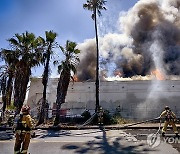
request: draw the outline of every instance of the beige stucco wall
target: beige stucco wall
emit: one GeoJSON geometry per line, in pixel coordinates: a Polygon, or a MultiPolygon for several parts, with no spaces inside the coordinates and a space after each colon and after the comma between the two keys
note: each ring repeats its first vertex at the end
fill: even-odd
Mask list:
{"type": "MultiPolygon", "coordinates": [[[[176,114],[180,117],[180,113],[178,112],[180,109],[180,80],[151,81],[124,81],[104,82],[100,82],[100,105],[104,108],[109,110],[113,112],[116,108],[120,105],[122,115],[125,117],[141,119],[152,118],[158,116],[163,109],[165,105],[169,105],[176,114]]],[[[65,104],[61,105],[63,109],[67,109],[69,114],[78,114],[82,113],[85,108],[93,112],[95,105],[95,82],[75,82],[74,84],[70,83],[65,104]]],[[[31,81],[29,94],[28,99],[28,103],[32,106],[34,106],[42,96],[42,90],[43,92],[42,86],[41,79],[37,78],[32,78],[31,81]]],[[[52,109],[53,104],[56,100],[57,79],[50,79],[47,92],[47,98],[49,103],[52,109]]]]}

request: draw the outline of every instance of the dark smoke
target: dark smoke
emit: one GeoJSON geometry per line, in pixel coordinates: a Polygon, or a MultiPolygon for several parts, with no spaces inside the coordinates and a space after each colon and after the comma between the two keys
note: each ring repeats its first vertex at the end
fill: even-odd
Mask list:
{"type": "MultiPolygon", "coordinates": [[[[116,70],[121,71],[121,77],[132,77],[138,75],[145,76],[150,75],[152,70],[157,69],[163,70],[166,75],[180,75],[180,15],[179,17],[180,9],[180,0],[140,0],[137,4],[124,15],[119,17],[120,23],[120,27],[122,31],[122,34],[117,33],[111,34],[107,34],[100,38],[100,50],[101,56],[100,67],[103,72],[115,72],[116,70]],[[110,67],[113,62],[115,66],[113,71],[111,67],[110,67]]],[[[96,57],[95,42],[94,40],[87,40],[84,43],[79,45],[83,55],[81,61],[80,66],[78,69],[78,78],[82,81],[95,78],[96,57]]],[[[108,73],[105,75],[109,74],[113,77],[113,73],[108,73]]]]}
{"type": "Polygon", "coordinates": [[[96,48],[95,48],[96,46],[94,41],[93,40],[87,44],[91,44],[90,45],[86,45],[86,43],[82,44],[81,43],[81,48],[83,48],[83,52],[80,56],[80,64],[77,71],[78,80],[81,81],[93,80],[95,79],[96,63],[96,48]]]}

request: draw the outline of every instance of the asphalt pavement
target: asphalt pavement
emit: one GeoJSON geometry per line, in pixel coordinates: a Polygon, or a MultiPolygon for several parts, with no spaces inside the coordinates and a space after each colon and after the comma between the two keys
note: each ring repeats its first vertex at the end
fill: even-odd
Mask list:
{"type": "MultiPolygon", "coordinates": [[[[153,141],[154,146],[147,141],[147,136],[153,133],[153,131],[149,131],[148,129],[136,129],[136,131],[133,129],[123,129],[125,130],[117,129],[104,129],[101,127],[97,129],[68,130],[60,130],[56,131],[52,130],[45,130],[39,129],[35,130],[36,134],[36,137],[31,139],[29,150],[30,154],[78,154],[85,153],[89,154],[93,153],[94,154],[142,154],[140,153],[147,154],[177,154],[179,153],[177,149],[167,142],[155,143],[153,141]]],[[[5,154],[13,154],[14,138],[13,133],[8,130],[6,131],[0,131],[0,149],[1,149],[0,153],[5,154]]],[[[154,133],[158,130],[154,128],[154,133]]],[[[179,143],[176,144],[179,145],[179,143]]]]}

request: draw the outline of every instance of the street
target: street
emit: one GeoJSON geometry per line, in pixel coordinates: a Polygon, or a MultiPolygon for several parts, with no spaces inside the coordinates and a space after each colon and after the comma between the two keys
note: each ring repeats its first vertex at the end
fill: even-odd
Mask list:
{"type": "MultiPolygon", "coordinates": [[[[89,130],[64,130],[56,131],[48,130],[50,131],[44,130],[36,130],[36,137],[32,139],[30,144],[29,151],[32,154],[66,154],[83,153],[106,154],[137,154],[141,153],[152,154],[157,153],[170,154],[168,153],[175,154],[180,153],[175,149],[171,145],[166,143],[162,143],[154,148],[150,147],[147,143],[145,138],[138,138],[136,134],[135,138],[133,135],[138,132],[127,130],[109,130],[91,129],[89,130]],[[130,132],[133,134],[131,136],[130,132]]],[[[5,154],[13,154],[14,138],[6,140],[0,140],[0,147],[1,151],[0,153],[5,154]]]]}

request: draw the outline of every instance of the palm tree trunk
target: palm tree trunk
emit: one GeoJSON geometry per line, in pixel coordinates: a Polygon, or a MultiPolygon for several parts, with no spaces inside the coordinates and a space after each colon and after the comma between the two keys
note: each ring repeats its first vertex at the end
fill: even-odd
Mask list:
{"type": "Polygon", "coordinates": [[[15,90],[14,95],[14,106],[16,107],[16,111],[15,115],[20,113],[20,111],[23,105],[26,95],[27,86],[29,81],[29,79],[31,72],[30,68],[26,67],[24,67],[24,69],[21,68],[17,71],[15,79],[14,92],[15,90]]]}
{"type": "Polygon", "coordinates": [[[6,105],[9,106],[11,105],[11,100],[13,85],[12,87],[13,81],[13,75],[11,74],[9,74],[9,77],[7,83],[6,96],[6,105]]]}
{"type": "Polygon", "coordinates": [[[50,53],[50,46],[47,51],[47,59],[43,75],[42,83],[43,85],[43,96],[41,109],[39,117],[39,121],[38,121],[37,125],[39,125],[43,123],[45,123],[43,122],[48,119],[47,118],[45,115],[48,113],[45,113],[49,111],[45,111],[46,105],[46,97],[47,89],[48,77],[49,69],[50,53]]]}
{"type": "Polygon", "coordinates": [[[61,105],[63,102],[63,73],[61,73],[58,83],[57,90],[56,106],[56,115],[54,123],[55,126],[59,124],[60,120],[60,111],[61,105]]]}
{"type": "Polygon", "coordinates": [[[6,95],[4,94],[2,94],[2,99],[3,105],[2,110],[3,108],[2,113],[2,118],[4,121],[5,117],[5,110],[7,105],[6,102],[6,95]]]}
{"type": "Polygon", "coordinates": [[[57,91],[57,96],[56,103],[57,107],[56,112],[56,117],[54,123],[54,125],[58,125],[60,122],[60,112],[61,104],[65,103],[65,99],[66,97],[69,84],[70,80],[70,71],[66,70],[67,71],[62,71],[60,77],[58,84],[57,91]]]}
{"type": "Polygon", "coordinates": [[[2,91],[2,99],[3,105],[2,109],[4,110],[2,110],[4,114],[6,107],[6,82],[7,78],[5,77],[3,77],[1,85],[2,91]]]}
{"type": "Polygon", "coordinates": [[[99,53],[98,38],[97,23],[97,17],[96,12],[97,12],[95,7],[94,11],[95,19],[95,27],[96,41],[96,48],[97,52],[96,59],[96,105],[95,112],[97,112],[99,108],[99,53]]]}
{"type": "Polygon", "coordinates": [[[16,108],[15,115],[19,113],[20,113],[20,109],[21,109],[19,105],[20,103],[20,96],[19,98],[20,93],[20,89],[21,79],[21,75],[19,71],[16,71],[19,73],[16,73],[14,87],[14,105],[16,108]]]}

